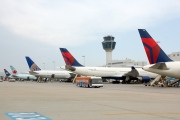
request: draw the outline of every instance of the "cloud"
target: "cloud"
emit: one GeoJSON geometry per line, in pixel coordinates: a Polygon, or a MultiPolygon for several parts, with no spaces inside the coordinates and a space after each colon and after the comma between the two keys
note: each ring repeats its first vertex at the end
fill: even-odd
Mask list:
{"type": "Polygon", "coordinates": [[[61,1],[52,0],[54,1],[44,0],[15,0],[6,0],[1,2],[0,7],[0,25],[6,28],[10,31],[17,35],[21,36],[21,37],[43,42],[56,46],[75,46],[84,44],[94,40],[96,40],[96,34],[106,34],[112,31],[125,32],[129,30],[135,29],[143,27],[152,26],[162,21],[166,21],[180,17],[180,0],[174,0],[173,1],[167,0],[135,0],[110,0],[102,1],[104,0],[95,1],[91,0],[67,1],[61,1]]]}

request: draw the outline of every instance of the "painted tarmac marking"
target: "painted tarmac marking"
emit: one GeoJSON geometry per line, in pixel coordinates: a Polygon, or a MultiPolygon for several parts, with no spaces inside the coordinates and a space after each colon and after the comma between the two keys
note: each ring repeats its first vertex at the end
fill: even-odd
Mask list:
{"type": "Polygon", "coordinates": [[[53,120],[40,114],[36,112],[6,112],[8,113],[4,113],[10,118],[12,119],[10,120],[53,120]]]}
{"type": "Polygon", "coordinates": [[[114,115],[127,114],[180,114],[180,112],[113,112],[111,113],[103,113],[103,115],[114,115]]]}

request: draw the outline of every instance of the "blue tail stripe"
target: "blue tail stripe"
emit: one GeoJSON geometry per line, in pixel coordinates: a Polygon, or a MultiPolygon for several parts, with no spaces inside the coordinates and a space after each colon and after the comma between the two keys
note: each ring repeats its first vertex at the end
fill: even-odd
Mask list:
{"type": "Polygon", "coordinates": [[[61,52],[70,52],[65,48],[60,48],[61,52]]]}
{"type": "Polygon", "coordinates": [[[81,67],[84,65],[81,65],[75,58],[74,60],[74,61],[72,65],[73,66],[79,67],[77,66],[81,67]]]}
{"type": "Polygon", "coordinates": [[[160,49],[160,52],[158,57],[156,63],[161,62],[167,62],[174,61],[172,60],[166,55],[162,49],[160,49]]]}
{"type": "Polygon", "coordinates": [[[138,30],[140,34],[141,38],[153,38],[149,35],[148,31],[147,33],[145,29],[138,29],[138,30]]]}

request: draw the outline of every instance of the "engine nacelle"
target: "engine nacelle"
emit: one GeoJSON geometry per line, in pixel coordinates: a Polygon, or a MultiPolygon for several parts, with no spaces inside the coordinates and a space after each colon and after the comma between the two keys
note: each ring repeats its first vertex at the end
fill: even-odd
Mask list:
{"type": "Polygon", "coordinates": [[[141,83],[147,83],[151,81],[151,78],[148,76],[143,76],[141,78],[140,76],[140,80],[143,82],[141,83]]]}
{"type": "Polygon", "coordinates": [[[55,74],[53,74],[52,73],[51,78],[55,78],[55,74]]]}

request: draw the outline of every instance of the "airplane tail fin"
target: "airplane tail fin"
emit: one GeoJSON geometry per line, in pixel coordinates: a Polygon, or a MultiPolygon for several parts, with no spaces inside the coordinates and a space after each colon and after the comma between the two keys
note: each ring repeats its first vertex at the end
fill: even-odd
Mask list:
{"type": "Polygon", "coordinates": [[[150,64],[153,64],[161,62],[167,62],[172,61],[160,47],[156,42],[149,34],[145,29],[138,29],[143,45],[147,56],[150,64]]]}
{"type": "Polygon", "coordinates": [[[78,67],[82,66],[84,66],[80,64],[71,54],[66,48],[60,48],[61,53],[63,57],[66,64],[67,65],[74,66],[78,66],[76,67],[80,66],[78,67]]]}
{"type": "Polygon", "coordinates": [[[11,69],[13,74],[15,75],[19,74],[16,69],[12,66],[10,66],[11,69]]]}
{"type": "Polygon", "coordinates": [[[4,70],[6,77],[9,77],[11,75],[5,68],[4,70]]]}
{"type": "Polygon", "coordinates": [[[31,58],[27,56],[25,57],[29,67],[30,71],[40,71],[41,69],[34,63],[36,62],[33,62],[31,58]]]}

